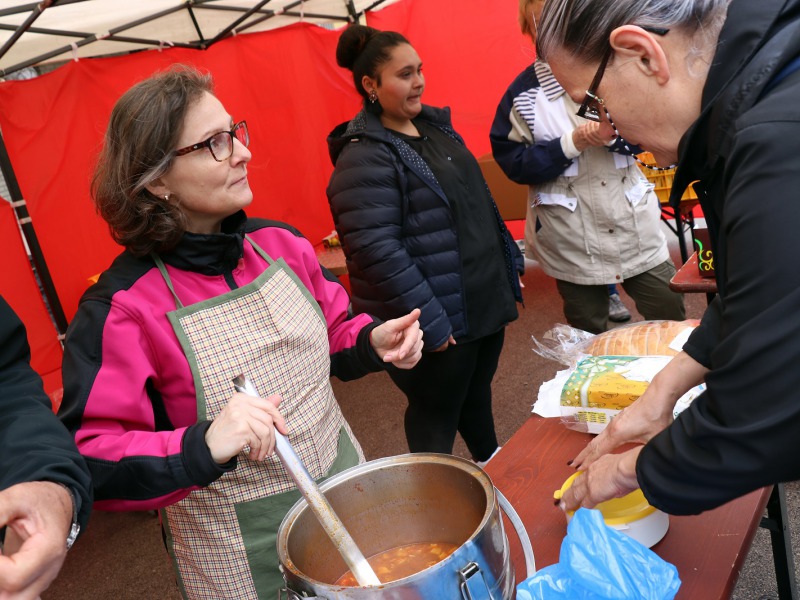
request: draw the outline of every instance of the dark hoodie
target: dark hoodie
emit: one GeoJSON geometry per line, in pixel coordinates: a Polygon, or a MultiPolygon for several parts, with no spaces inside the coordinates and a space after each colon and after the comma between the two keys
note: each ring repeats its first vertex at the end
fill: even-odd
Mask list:
{"type": "MultiPolygon", "coordinates": [[[[470,292],[483,297],[468,296],[470,272],[464,273],[456,215],[446,194],[430,167],[408,142],[386,129],[376,115],[362,111],[351,121],[335,128],[328,138],[331,159],[335,166],[327,191],[333,219],[346,256],[354,311],[372,314],[384,320],[398,317],[418,307],[422,310],[420,325],[424,332],[425,350],[431,350],[444,344],[451,335],[457,340],[474,338],[476,330],[495,332],[518,316],[511,294],[521,301],[517,271],[522,272],[522,258],[496,208],[474,157],[465,150],[463,165],[482,188],[473,192],[478,199],[486,198],[489,206],[482,204],[489,227],[477,242],[483,246],[470,251],[502,254],[504,261],[488,261],[487,268],[496,270],[493,281],[508,282],[508,289],[482,289],[470,292]],[[488,307],[480,316],[480,323],[469,323],[467,305],[469,301],[488,307]]],[[[463,141],[451,126],[449,109],[424,106],[415,122],[438,129],[463,147],[463,141]]]]}
{"type": "Polygon", "coordinates": [[[703,92],[701,116],[681,140],[679,165],[672,194],[679,199],[688,182],[700,179],[696,186],[711,235],[719,293],[683,350],[710,370],[706,378],[707,390],[668,428],[643,448],[637,464],[638,481],[650,503],[672,514],[697,514],[763,486],[800,479],[800,277],[795,261],[800,254],[800,71],[796,60],[800,55],[800,0],[733,0],[703,92]]]}

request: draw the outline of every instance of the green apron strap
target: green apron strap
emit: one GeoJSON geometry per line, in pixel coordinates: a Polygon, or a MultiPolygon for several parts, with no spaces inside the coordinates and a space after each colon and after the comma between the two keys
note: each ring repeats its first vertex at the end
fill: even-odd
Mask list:
{"type": "Polygon", "coordinates": [[[245,234],[245,238],[262,258],[270,265],[274,264],[274,260],[259,246],[255,242],[249,235],[245,234]]]}
{"type": "Polygon", "coordinates": [[[183,308],[183,305],[177,295],[172,284],[171,279],[166,269],[166,267],[163,261],[158,254],[152,252],[151,256],[162,275],[169,289],[173,296],[176,303],[177,308],[183,308]]]}

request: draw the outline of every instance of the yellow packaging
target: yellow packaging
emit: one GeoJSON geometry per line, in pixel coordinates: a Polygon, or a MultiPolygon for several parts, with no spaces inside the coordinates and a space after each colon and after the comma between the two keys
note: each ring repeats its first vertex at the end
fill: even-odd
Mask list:
{"type": "Polygon", "coordinates": [[[614,415],[631,404],[643,394],[653,376],[669,361],[669,357],[593,356],[589,356],[578,363],[562,389],[560,402],[562,415],[585,425],[589,433],[598,433],[603,430],[614,415]]]}

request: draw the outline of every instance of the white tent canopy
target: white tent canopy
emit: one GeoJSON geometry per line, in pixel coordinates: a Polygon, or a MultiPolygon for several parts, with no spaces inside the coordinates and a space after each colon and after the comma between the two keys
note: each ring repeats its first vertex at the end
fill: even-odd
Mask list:
{"type": "Polygon", "coordinates": [[[25,67],[47,62],[121,53],[157,47],[179,46],[203,49],[223,38],[240,33],[262,31],[304,21],[331,27],[357,21],[365,11],[383,7],[398,0],[60,0],[47,0],[37,3],[0,0],[0,76],[5,76],[25,67]]]}

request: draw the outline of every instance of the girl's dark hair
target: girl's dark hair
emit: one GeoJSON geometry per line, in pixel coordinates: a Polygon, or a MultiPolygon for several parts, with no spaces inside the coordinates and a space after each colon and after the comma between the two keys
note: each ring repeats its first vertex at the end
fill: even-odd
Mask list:
{"type": "Polygon", "coordinates": [[[379,67],[390,60],[392,49],[401,44],[409,44],[408,40],[399,33],[391,31],[380,31],[371,27],[357,24],[347,27],[341,35],[337,44],[336,55],[337,65],[352,71],[355,88],[364,99],[366,107],[379,106],[377,102],[373,104],[368,101],[368,94],[362,85],[362,80],[365,75],[376,80],[380,85],[380,77],[376,77],[379,67]]]}
{"type": "Polygon", "coordinates": [[[174,248],[186,230],[187,221],[178,204],[156,196],[145,187],[170,169],[188,109],[202,98],[205,92],[213,93],[212,77],[185,65],[175,65],[168,70],[157,74],[133,86],[118,100],[113,109],[91,185],[91,193],[98,212],[108,224],[114,240],[138,256],[167,251],[174,248]]]}

